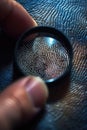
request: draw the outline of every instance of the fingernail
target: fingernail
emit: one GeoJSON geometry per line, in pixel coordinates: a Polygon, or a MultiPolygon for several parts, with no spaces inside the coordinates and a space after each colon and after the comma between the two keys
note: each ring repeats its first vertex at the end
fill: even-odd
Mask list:
{"type": "Polygon", "coordinates": [[[41,108],[45,103],[48,97],[48,91],[47,87],[42,79],[38,77],[35,77],[31,76],[31,79],[30,77],[26,84],[26,89],[29,95],[30,96],[35,108],[41,108]]]}

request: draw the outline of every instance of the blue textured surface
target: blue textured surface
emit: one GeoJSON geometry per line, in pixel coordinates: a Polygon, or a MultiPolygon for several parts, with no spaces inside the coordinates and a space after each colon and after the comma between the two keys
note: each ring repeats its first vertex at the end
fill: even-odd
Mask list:
{"type": "MultiPolygon", "coordinates": [[[[87,130],[87,0],[18,0],[27,10],[34,18],[37,21],[38,25],[43,25],[55,27],[65,33],[65,34],[70,40],[73,48],[74,54],[72,72],[68,91],[66,92],[64,96],[55,102],[46,105],[46,112],[45,114],[37,124],[35,130],[87,130]]],[[[0,87],[3,88],[11,82],[12,76],[12,65],[10,64],[7,66],[1,68],[4,68],[0,70],[0,87]]],[[[54,91],[53,94],[55,95],[54,91]]]]}

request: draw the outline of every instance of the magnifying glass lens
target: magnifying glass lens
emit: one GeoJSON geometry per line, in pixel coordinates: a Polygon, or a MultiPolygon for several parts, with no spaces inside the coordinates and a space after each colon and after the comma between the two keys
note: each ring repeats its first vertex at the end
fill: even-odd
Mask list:
{"type": "Polygon", "coordinates": [[[24,33],[17,43],[15,50],[15,62],[19,70],[22,74],[22,75],[26,76],[30,75],[37,76],[41,77],[45,82],[52,82],[56,80],[58,80],[62,77],[68,72],[71,67],[72,55],[72,49],[70,44],[68,40],[62,33],[57,30],[53,28],[45,27],[38,27],[31,29],[24,33]]]}
{"type": "Polygon", "coordinates": [[[26,38],[21,45],[22,45],[18,51],[17,54],[17,61],[21,69],[25,75],[30,75],[39,76],[44,80],[48,80],[54,78],[59,77],[64,73],[66,69],[69,64],[69,56],[66,50],[61,43],[57,40],[51,37],[47,36],[35,36],[31,38],[31,36],[27,38],[26,38]]]}

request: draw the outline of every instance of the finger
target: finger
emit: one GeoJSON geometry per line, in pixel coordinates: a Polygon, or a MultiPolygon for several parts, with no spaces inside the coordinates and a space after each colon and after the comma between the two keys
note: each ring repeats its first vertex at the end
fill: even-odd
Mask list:
{"type": "Polygon", "coordinates": [[[38,77],[34,77],[30,76],[32,77],[27,77],[23,79],[18,81],[7,88],[0,96],[0,130],[10,130],[14,125],[15,124],[20,123],[22,120],[31,119],[33,118],[45,103],[47,99],[48,95],[48,91],[47,88],[42,80],[38,77]]]}
{"type": "Polygon", "coordinates": [[[21,36],[19,35],[27,29],[35,26],[38,24],[35,22],[35,21],[28,13],[20,4],[13,0],[0,0],[0,24],[4,31],[9,35],[13,37],[14,37],[18,38],[16,37],[21,36]]]}

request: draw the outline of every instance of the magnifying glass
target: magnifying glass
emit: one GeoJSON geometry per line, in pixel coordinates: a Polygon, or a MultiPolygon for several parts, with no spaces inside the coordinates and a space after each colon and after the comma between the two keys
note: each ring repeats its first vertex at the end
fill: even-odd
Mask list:
{"type": "Polygon", "coordinates": [[[51,27],[48,27],[38,26],[27,31],[21,36],[17,42],[15,49],[14,59],[15,77],[17,78],[21,76],[26,76],[30,75],[37,76],[41,77],[45,82],[48,85],[52,85],[52,86],[60,80],[61,80],[70,72],[72,65],[72,55],[73,57],[72,47],[69,41],[63,33],[56,29],[51,27]]]}

